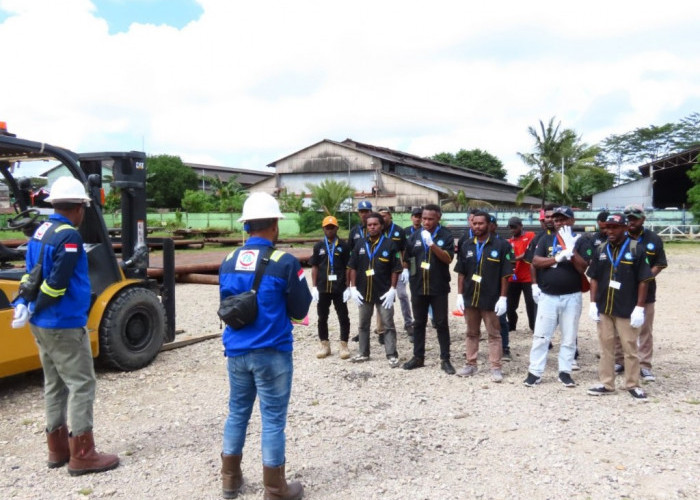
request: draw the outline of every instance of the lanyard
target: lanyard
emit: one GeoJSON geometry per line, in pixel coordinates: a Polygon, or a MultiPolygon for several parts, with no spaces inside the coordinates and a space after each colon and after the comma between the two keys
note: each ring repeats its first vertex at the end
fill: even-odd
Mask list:
{"type": "Polygon", "coordinates": [[[613,275],[615,275],[617,271],[620,262],[630,241],[629,236],[620,249],[617,259],[614,260],[610,250],[610,246],[609,242],[606,246],[606,251],[611,263],[613,266],[613,275]]]}
{"type": "Polygon", "coordinates": [[[335,271],[334,270],[334,253],[336,245],[336,240],[334,240],[332,245],[329,248],[329,245],[327,237],[324,237],[327,253],[330,265],[331,272],[335,271]]]}
{"type": "Polygon", "coordinates": [[[489,241],[490,239],[490,235],[484,242],[480,245],[476,237],[475,236],[474,241],[476,248],[477,263],[478,265],[481,261],[482,255],[484,247],[489,241]]]}
{"type": "MultiPolygon", "coordinates": [[[[429,248],[426,244],[421,234],[421,240],[423,244],[424,252],[424,257],[426,262],[428,261],[430,256],[429,252],[429,248]]],[[[438,225],[435,230],[431,235],[433,239],[434,240],[437,234],[440,229],[440,225],[438,225]]]]}
{"type": "Polygon", "coordinates": [[[388,237],[389,235],[390,239],[393,234],[393,232],[395,225],[392,221],[391,229],[390,227],[386,234],[388,237]]]}
{"type": "Polygon", "coordinates": [[[373,267],[373,260],[376,253],[379,249],[384,239],[384,235],[382,235],[375,247],[373,252],[370,251],[370,247],[367,241],[365,241],[365,243],[367,254],[369,259],[370,267],[373,267]]]}
{"type": "Polygon", "coordinates": [[[556,233],[554,236],[552,248],[552,256],[554,256],[558,253],[559,249],[558,239],[556,233]]]}
{"type": "MultiPolygon", "coordinates": [[[[642,230],[637,238],[632,238],[638,242],[638,244],[642,244],[644,231],[642,230]]],[[[628,237],[632,237],[631,236],[628,231],[626,234],[628,237]]]]}

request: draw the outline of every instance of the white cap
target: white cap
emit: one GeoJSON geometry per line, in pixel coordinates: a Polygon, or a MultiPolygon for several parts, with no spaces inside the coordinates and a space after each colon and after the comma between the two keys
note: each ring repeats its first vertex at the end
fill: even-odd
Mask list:
{"type": "Polygon", "coordinates": [[[55,181],[51,187],[49,196],[45,200],[51,203],[61,202],[72,203],[83,203],[88,204],[90,203],[90,199],[86,192],[83,184],[77,179],[71,176],[62,176],[55,181]]]}
{"type": "Polygon", "coordinates": [[[269,194],[264,192],[253,192],[246,200],[243,206],[242,216],[237,220],[240,222],[262,219],[281,219],[285,216],[281,213],[277,200],[269,194]]]}

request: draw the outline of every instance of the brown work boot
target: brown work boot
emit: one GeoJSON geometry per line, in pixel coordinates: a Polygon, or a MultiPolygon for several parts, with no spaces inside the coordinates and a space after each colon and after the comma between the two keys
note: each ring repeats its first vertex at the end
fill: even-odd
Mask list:
{"type": "Polygon", "coordinates": [[[225,455],[221,453],[222,463],[221,473],[222,479],[222,488],[223,498],[228,499],[236,498],[243,484],[243,480],[241,466],[242,455],[225,455]]]}
{"type": "Polygon", "coordinates": [[[285,476],[285,464],[278,467],[269,467],[263,466],[264,500],[301,500],[304,490],[300,482],[296,481],[287,483],[285,476]]]}
{"type": "Polygon", "coordinates": [[[47,443],[49,452],[47,464],[49,468],[55,468],[60,467],[67,463],[70,459],[69,438],[68,428],[64,425],[63,425],[51,432],[46,431],[47,443]]]}
{"type": "Polygon", "coordinates": [[[78,436],[69,436],[70,456],[70,460],[68,466],[68,472],[73,476],[89,473],[94,473],[106,471],[116,468],[119,463],[119,458],[117,455],[100,453],[95,450],[94,440],[92,431],[88,431],[78,436]]]}
{"type": "Polygon", "coordinates": [[[316,357],[320,359],[326,358],[327,356],[331,355],[330,341],[326,340],[322,340],[321,342],[320,340],[320,350],[317,352],[316,357]]]}
{"type": "Polygon", "coordinates": [[[340,346],[339,355],[340,359],[346,359],[350,358],[351,354],[349,350],[348,345],[346,341],[342,341],[340,342],[340,346]]]}

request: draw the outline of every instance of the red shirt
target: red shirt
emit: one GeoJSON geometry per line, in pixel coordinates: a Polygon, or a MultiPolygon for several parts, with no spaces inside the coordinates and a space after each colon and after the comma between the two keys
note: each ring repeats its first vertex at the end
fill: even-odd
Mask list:
{"type": "MultiPolygon", "coordinates": [[[[515,256],[523,255],[526,251],[530,243],[536,235],[532,232],[523,232],[520,236],[507,239],[513,248],[515,256]]],[[[528,283],[532,282],[530,264],[521,259],[521,260],[516,261],[513,275],[509,279],[510,282],[519,282],[528,283]]]]}

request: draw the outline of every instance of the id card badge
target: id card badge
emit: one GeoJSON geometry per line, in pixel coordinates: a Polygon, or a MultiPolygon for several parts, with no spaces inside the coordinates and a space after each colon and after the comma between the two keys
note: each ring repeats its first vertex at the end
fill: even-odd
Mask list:
{"type": "Polygon", "coordinates": [[[331,275],[328,275],[328,281],[337,281],[337,275],[333,274],[329,274],[331,275]]]}
{"type": "Polygon", "coordinates": [[[472,276],[472,280],[476,283],[481,283],[482,277],[480,275],[474,274],[472,276]]]}
{"type": "Polygon", "coordinates": [[[612,288],[616,290],[620,290],[621,286],[621,283],[618,281],[614,280],[610,280],[609,285],[612,288]]]}
{"type": "Polygon", "coordinates": [[[369,269],[365,271],[366,276],[374,276],[374,269],[369,269]]]}
{"type": "Polygon", "coordinates": [[[428,270],[430,269],[430,263],[428,262],[421,262],[421,269],[428,270]]]}

